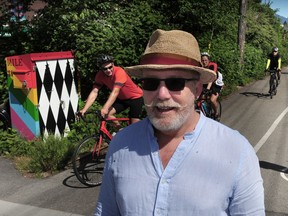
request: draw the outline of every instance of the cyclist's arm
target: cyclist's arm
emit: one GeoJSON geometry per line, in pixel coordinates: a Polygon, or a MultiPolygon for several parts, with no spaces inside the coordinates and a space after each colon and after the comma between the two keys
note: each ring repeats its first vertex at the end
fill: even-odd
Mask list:
{"type": "MultiPolygon", "coordinates": [[[[217,76],[218,67],[217,63],[213,62],[210,62],[210,64],[208,68],[211,70],[213,70],[216,74],[217,76]]],[[[209,89],[210,90],[213,83],[214,82],[210,82],[209,84],[208,82],[207,89],[209,89]]],[[[216,81],[217,77],[216,79],[213,81],[216,81]]]]}
{"type": "Polygon", "coordinates": [[[83,114],[81,115],[84,115],[86,111],[90,108],[96,99],[97,98],[99,89],[96,87],[94,87],[90,93],[86,101],[84,108],[81,110],[79,111],[83,114]]]}
{"type": "Polygon", "coordinates": [[[270,66],[271,60],[269,59],[267,59],[266,68],[266,70],[268,70],[270,66]]]}
{"type": "Polygon", "coordinates": [[[278,61],[278,66],[277,70],[280,70],[281,72],[281,58],[279,58],[278,61]]]}
{"type": "Polygon", "coordinates": [[[211,81],[209,84],[208,82],[207,89],[210,90],[211,89],[212,83],[211,81]]]}

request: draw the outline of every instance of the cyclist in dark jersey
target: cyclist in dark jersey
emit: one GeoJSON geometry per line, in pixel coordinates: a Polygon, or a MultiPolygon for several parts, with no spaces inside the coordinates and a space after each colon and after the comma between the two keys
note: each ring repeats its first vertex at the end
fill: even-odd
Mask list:
{"type": "Polygon", "coordinates": [[[276,47],[275,46],[272,50],[272,51],[267,57],[266,70],[276,70],[277,72],[277,77],[280,82],[281,66],[281,57],[279,53],[279,49],[276,47]]]}
{"type": "Polygon", "coordinates": [[[131,118],[131,123],[134,123],[140,120],[140,117],[142,113],[143,99],[143,91],[139,86],[135,84],[125,71],[120,67],[114,65],[113,57],[105,54],[100,54],[97,59],[97,65],[99,70],[95,77],[95,81],[92,90],[89,95],[84,108],[80,111],[83,116],[85,113],[94,102],[98,95],[98,93],[102,86],[108,87],[111,91],[111,92],[106,102],[101,109],[101,113],[103,117],[114,118],[116,113],[119,113],[129,108],[129,118],[131,118]]]}
{"type": "Polygon", "coordinates": [[[222,76],[221,75],[221,80],[218,79],[218,67],[217,63],[210,61],[210,56],[207,52],[203,52],[202,54],[201,52],[201,61],[204,67],[214,71],[216,75],[216,80],[213,82],[203,85],[204,92],[206,90],[211,90],[212,92],[212,94],[210,98],[215,115],[215,117],[216,119],[219,114],[217,113],[218,109],[217,105],[218,107],[217,101],[222,88],[224,84],[222,80],[222,76]]]}

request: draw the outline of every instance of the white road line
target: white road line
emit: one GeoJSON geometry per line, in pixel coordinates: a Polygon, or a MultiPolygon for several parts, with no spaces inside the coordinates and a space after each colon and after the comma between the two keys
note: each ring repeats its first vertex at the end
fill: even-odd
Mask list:
{"type": "Polygon", "coordinates": [[[54,210],[36,207],[28,205],[19,204],[0,200],[0,216],[82,216],[82,215],[65,212],[54,210]]]}
{"type": "Polygon", "coordinates": [[[288,106],[278,117],[273,123],[268,130],[264,135],[254,147],[255,152],[257,153],[261,147],[262,147],[269,137],[273,132],[278,125],[279,123],[284,117],[287,114],[288,110],[288,106]]]}
{"type": "MultiPolygon", "coordinates": [[[[288,106],[278,117],[273,123],[268,130],[264,135],[254,147],[255,152],[257,153],[261,147],[262,147],[269,137],[273,132],[275,130],[279,123],[284,117],[287,114],[288,110],[288,106]]],[[[288,181],[288,179],[285,174],[286,173],[280,172],[280,175],[284,180],[288,181]]]]}
{"type": "Polygon", "coordinates": [[[288,179],[286,175],[284,174],[286,173],[281,172],[280,175],[281,177],[287,181],[288,181],[288,179]]]}

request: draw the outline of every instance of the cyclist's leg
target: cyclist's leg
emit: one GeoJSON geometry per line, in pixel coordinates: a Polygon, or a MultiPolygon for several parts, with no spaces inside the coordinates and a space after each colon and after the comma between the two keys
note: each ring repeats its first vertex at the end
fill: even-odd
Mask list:
{"type": "Polygon", "coordinates": [[[277,77],[280,82],[281,73],[278,69],[277,71],[277,77]]]}
{"type": "Polygon", "coordinates": [[[143,113],[143,108],[144,102],[142,97],[138,98],[125,101],[129,107],[130,108],[129,113],[129,118],[131,119],[131,123],[134,123],[140,121],[142,113],[143,113]]]}
{"type": "Polygon", "coordinates": [[[218,106],[217,101],[219,95],[216,91],[214,94],[213,92],[210,98],[212,107],[214,111],[215,112],[213,112],[216,117],[218,115],[217,110],[218,110],[217,107],[218,109],[217,104],[218,106]]]}
{"type": "MultiPolygon", "coordinates": [[[[108,112],[108,117],[111,118],[116,118],[115,115],[117,113],[121,113],[124,109],[125,111],[126,107],[122,100],[117,99],[114,103],[110,109],[109,114],[108,112]]],[[[115,121],[113,122],[116,128],[117,129],[118,129],[122,128],[120,123],[119,121],[115,121]]]]}
{"type": "Polygon", "coordinates": [[[221,86],[217,86],[214,82],[212,88],[212,94],[210,98],[213,110],[214,110],[214,116],[218,117],[217,116],[219,115],[218,110],[218,105],[217,101],[221,90],[221,86]]]}

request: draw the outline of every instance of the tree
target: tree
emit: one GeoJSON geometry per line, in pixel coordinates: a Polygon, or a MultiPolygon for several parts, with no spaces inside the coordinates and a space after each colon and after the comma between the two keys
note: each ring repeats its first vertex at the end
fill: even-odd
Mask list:
{"type": "Polygon", "coordinates": [[[240,65],[243,65],[244,63],[244,55],[245,43],[246,25],[246,18],[247,4],[247,0],[241,0],[240,14],[239,25],[238,42],[240,53],[240,65]]]}

